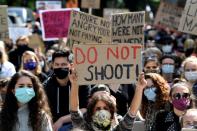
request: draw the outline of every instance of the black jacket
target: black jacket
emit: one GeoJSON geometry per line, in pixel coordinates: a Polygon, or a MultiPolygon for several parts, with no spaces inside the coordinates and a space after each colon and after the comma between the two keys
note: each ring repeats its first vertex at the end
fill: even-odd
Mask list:
{"type": "Polygon", "coordinates": [[[16,49],[10,51],[8,55],[9,56],[9,60],[15,67],[15,68],[17,72],[20,68],[22,55],[25,51],[33,51],[33,52],[35,51],[31,48],[27,46],[26,48],[20,49],[16,48],[16,49]]]}
{"type": "MultiPolygon", "coordinates": [[[[53,76],[49,78],[43,83],[44,87],[45,90],[49,101],[49,105],[52,113],[53,120],[54,122],[58,120],[62,116],[70,114],[69,109],[69,96],[71,85],[70,80],[66,86],[60,86],[56,79],[54,75],[53,76]]],[[[79,88],[79,92],[80,108],[85,108],[87,107],[89,92],[89,87],[87,86],[80,86],[79,88]]]]}
{"type": "Polygon", "coordinates": [[[130,104],[134,96],[135,90],[135,84],[121,84],[118,90],[115,95],[116,99],[117,107],[117,113],[123,116],[128,112],[128,108],[130,107],[130,104]]]}
{"type": "Polygon", "coordinates": [[[171,111],[171,112],[166,111],[162,111],[158,113],[156,117],[155,126],[155,130],[158,131],[181,131],[181,126],[179,118],[175,113],[171,111]]]}

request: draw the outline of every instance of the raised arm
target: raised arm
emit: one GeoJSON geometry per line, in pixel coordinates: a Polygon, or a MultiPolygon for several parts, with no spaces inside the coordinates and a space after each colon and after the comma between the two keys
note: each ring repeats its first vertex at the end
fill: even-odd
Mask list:
{"type": "Polygon", "coordinates": [[[144,73],[141,73],[139,77],[138,81],[136,85],[136,89],[135,92],[134,97],[130,105],[129,114],[132,116],[136,116],[137,113],[141,104],[142,96],[144,88],[147,86],[147,82],[144,77],[144,73]]]}
{"type": "Polygon", "coordinates": [[[79,109],[79,98],[78,94],[79,90],[78,92],[78,86],[79,88],[77,81],[77,74],[75,70],[72,70],[72,72],[69,76],[69,77],[71,84],[70,100],[69,105],[70,103],[70,111],[78,111],[79,109]]]}

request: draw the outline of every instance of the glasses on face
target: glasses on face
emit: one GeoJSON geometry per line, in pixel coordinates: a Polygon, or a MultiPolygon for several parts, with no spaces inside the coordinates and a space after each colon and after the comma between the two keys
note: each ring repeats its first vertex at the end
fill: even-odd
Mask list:
{"type": "Polygon", "coordinates": [[[175,93],[174,95],[173,93],[173,98],[178,100],[179,99],[184,98],[189,99],[190,98],[190,94],[189,93],[185,93],[181,94],[182,93],[175,93]]]}

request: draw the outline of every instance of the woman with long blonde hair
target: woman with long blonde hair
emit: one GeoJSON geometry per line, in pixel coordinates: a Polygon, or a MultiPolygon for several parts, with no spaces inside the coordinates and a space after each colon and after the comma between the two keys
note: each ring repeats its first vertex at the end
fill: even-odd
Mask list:
{"type": "Polygon", "coordinates": [[[31,72],[38,77],[41,82],[42,82],[47,78],[46,73],[45,75],[42,71],[42,68],[38,58],[34,52],[30,51],[25,51],[22,56],[21,69],[19,70],[26,70],[31,72]]]}

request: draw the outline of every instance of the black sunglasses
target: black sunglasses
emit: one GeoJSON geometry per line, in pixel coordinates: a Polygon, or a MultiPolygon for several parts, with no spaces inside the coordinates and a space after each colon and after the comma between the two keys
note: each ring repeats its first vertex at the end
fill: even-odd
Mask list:
{"type": "Polygon", "coordinates": [[[175,93],[174,95],[173,93],[173,98],[178,100],[179,99],[184,98],[188,98],[186,99],[190,98],[190,94],[188,93],[182,93],[184,94],[179,93],[175,93]]]}

